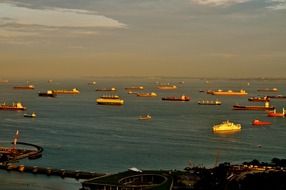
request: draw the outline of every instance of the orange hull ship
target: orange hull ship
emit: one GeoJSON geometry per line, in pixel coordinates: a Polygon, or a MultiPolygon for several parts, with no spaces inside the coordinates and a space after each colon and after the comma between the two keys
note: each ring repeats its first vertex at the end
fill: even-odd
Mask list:
{"type": "Polygon", "coordinates": [[[252,121],[252,125],[255,126],[261,126],[270,125],[273,123],[266,121],[261,121],[257,119],[256,119],[252,121]]]}
{"type": "Polygon", "coordinates": [[[276,111],[274,108],[273,112],[269,112],[268,115],[268,117],[285,117],[286,116],[285,111],[284,107],[282,113],[280,112],[276,112],[276,111]]]}
{"type": "Polygon", "coordinates": [[[217,95],[232,96],[244,96],[248,94],[245,90],[235,91],[230,90],[226,91],[220,90],[216,90],[218,91],[212,91],[209,93],[213,95],[217,95]]]}
{"type": "Polygon", "coordinates": [[[7,105],[6,103],[2,103],[0,106],[0,110],[9,110],[13,111],[16,110],[14,111],[22,110],[26,110],[26,107],[23,106],[22,103],[19,102],[15,104],[14,102],[12,105],[7,105]]]}
{"type": "Polygon", "coordinates": [[[25,86],[18,86],[12,87],[15,89],[29,90],[33,90],[35,88],[34,85],[29,85],[25,86]]]}

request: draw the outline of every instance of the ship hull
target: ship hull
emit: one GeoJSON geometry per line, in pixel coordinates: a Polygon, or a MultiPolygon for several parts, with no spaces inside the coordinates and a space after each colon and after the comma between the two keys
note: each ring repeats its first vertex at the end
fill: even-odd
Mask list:
{"type": "Polygon", "coordinates": [[[190,101],[190,98],[183,99],[179,98],[170,98],[166,97],[168,98],[162,98],[163,101],[190,101]]]}
{"type": "Polygon", "coordinates": [[[246,110],[261,111],[273,110],[276,108],[272,107],[256,106],[246,106],[234,105],[233,108],[233,110],[246,110]]]}
{"type": "Polygon", "coordinates": [[[40,93],[38,93],[39,96],[44,97],[56,97],[56,94],[40,93]]]}
{"type": "Polygon", "coordinates": [[[22,108],[8,107],[0,107],[0,110],[4,110],[13,111],[21,111],[26,110],[26,108],[22,108]]]}

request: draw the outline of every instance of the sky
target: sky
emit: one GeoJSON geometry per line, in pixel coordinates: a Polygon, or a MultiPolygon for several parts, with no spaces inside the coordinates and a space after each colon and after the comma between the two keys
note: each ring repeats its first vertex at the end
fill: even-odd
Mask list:
{"type": "Polygon", "coordinates": [[[51,78],[55,77],[116,76],[164,76],[187,77],[230,77],[234,78],[249,77],[285,77],[286,65],[286,0],[79,0],[46,0],[42,1],[30,0],[0,0],[0,78],[11,78],[18,77],[27,78],[32,77],[51,78]]]}

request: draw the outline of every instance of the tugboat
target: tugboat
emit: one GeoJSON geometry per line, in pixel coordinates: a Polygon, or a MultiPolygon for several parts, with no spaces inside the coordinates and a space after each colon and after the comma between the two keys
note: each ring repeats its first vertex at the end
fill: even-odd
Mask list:
{"type": "Polygon", "coordinates": [[[265,102],[265,105],[263,106],[249,106],[235,105],[233,106],[233,110],[249,110],[262,111],[273,110],[276,108],[272,106],[270,106],[269,102],[265,102]]]}
{"type": "Polygon", "coordinates": [[[30,113],[32,114],[24,114],[24,117],[35,118],[36,117],[36,113],[34,112],[30,113]]]}
{"type": "Polygon", "coordinates": [[[276,112],[276,109],[273,110],[273,112],[268,112],[268,115],[266,116],[271,117],[285,117],[286,116],[284,107],[281,114],[281,112],[276,112]]]}
{"type": "Polygon", "coordinates": [[[18,111],[26,110],[27,108],[23,106],[21,102],[17,102],[16,104],[14,103],[11,105],[6,105],[5,101],[4,104],[3,102],[0,106],[0,110],[7,110],[16,111],[20,110],[18,111]]]}
{"type": "Polygon", "coordinates": [[[58,95],[52,92],[54,91],[50,90],[49,90],[45,92],[38,92],[38,95],[44,97],[55,97],[58,95]]]}
{"type": "Polygon", "coordinates": [[[150,120],[152,118],[148,113],[147,115],[143,115],[138,118],[140,120],[150,120]]]}
{"type": "Polygon", "coordinates": [[[169,101],[190,101],[190,97],[183,95],[179,97],[163,97],[162,100],[169,101]]]}
{"type": "Polygon", "coordinates": [[[230,120],[227,120],[220,124],[214,125],[212,129],[213,129],[213,132],[224,132],[239,131],[241,130],[241,125],[239,124],[233,124],[235,123],[228,121],[230,120]]]}
{"type": "Polygon", "coordinates": [[[266,121],[261,121],[257,119],[256,119],[252,121],[252,125],[255,126],[259,126],[270,125],[273,123],[266,121]]]}
{"type": "Polygon", "coordinates": [[[114,95],[110,96],[105,95],[103,96],[102,96],[96,100],[97,104],[102,105],[122,105],[124,104],[124,100],[120,99],[120,97],[115,95],[113,96],[114,95]]]}
{"type": "Polygon", "coordinates": [[[202,100],[203,101],[198,101],[198,104],[201,105],[220,105],[223,103],[220,101],[216,100],[216,101],[202,100]]]}

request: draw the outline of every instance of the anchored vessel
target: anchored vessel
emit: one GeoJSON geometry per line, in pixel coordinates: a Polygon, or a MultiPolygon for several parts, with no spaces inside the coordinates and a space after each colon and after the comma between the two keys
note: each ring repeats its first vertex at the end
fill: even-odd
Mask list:
{"type": "Polygon", "coordinates": [[[220,90],[220,89],[216,91],[210,91],[207,93],[214,95],[218,95],[233,96],[244,96],[248,94],[245,90],[235,91],[230,90],[226,91],[220,90]]]}
{"type": "Polygon", "coordinates": [[[284,107],[282,111],[283,112],[276,112],[276,109],[273,110],[273,112],[268,112],[268,117],[285,117],[286,115],[284,107]]]}
{"type": "Polygon", "coordinates": [[[272,106],[270,106],[269,102],[265,102],[265,105],[263,106],[251,106],[235,105],[233,106],[233,110],[251,110],[262,111],[273,110],[276,108],[272,106]]]}
{"type": "Polygon", "coordinates": [[[71,90],[53,90],[51,91],[55,94],[79,94],[80,92],[78,89],[74,88],[71,90]]]}
{"type": "Polygon", "coordinates": [[[169,85],[159,85],[157,88],[161,90],[173,90],[177,88],[175,85],[171,85],[167,84],[169,85]]]}
{"type": "Polygon", "coordinates": [[[96,91],[116,91],[116,88],[112,87],[113,88],[102,88],[98,89],[100,88],[96,89],[96,91]]]}
{"type": "Polygon", "coordinates": [[[115,95],[113,96],[109,96],[105,95],[103,96],[102,96],[96,100],[97,104],[104,105],[122,105],[124,104],[124,100],[120,99],[120,97],[115,95]]]}
{"type": "Polygon", "coordinates": [[[257,126],[270,125],[273,123],[266,121],[261,121],[257,119],[256,119],[252,121],[252,125],[257,126]]]}
{"type": "Polygon", "coordinates": [[[137,93],[136,95],[140,97],[155,97],[158,95],[154,92],[149,92],[151,93],[137,93]]]}
{"type": "Polygon", "coordinates": [[[256,91],[261,92],[276,92],[279,90],[276,88],[266,88],[264,89],[259,89],[256,91]]]}
{"type": "Polygon", "coordinates": [[[11,105],[7,105],[5,102],[0,105],[0,110],[13,110],[11,111],[16,110],[14,111],[21,110],[26,110],[27,108],[23,106],[21,102],[14,103],[11,105]]]}
{"type": "Polygon", "coordinates": [[[241,125],[239,124],[234,124],[234,123],[227,120],[220,124],[214,125],[212,129],[213,129],[213,132],[221,132],[236,131],[240,131],[241,129],[241,125]]]}
{"type": "Polygon", "coordinates": [[[142,86],[135,86],[131,87],[126,87],[125,90],[144,90],[144,87],[142,86]]]}
{"type": "Polygon", "coordinates": [[[263,97],[254,97],[248,98],[249,101],[256,102],[266,102],[270,101],[270,100],[269,96],[265,96],[263,97]]]}
{"type": "Polygon", "coordinates": [[[162,100],[169,101],[190,101],[190,97],[183,95],[179,97],[163,97],[162,100]]]}
{"type": "Polygon", "coordinates": [[[34,85],[29,85],[25,86],[15,86],[12,88],[16,89],[29,90],[33,90],[35,88],[34,85]]]}
{"type": "Polygon", "coordinates": [[[216,100],[216,101],[202,100],[203,101],[198,101],[198,104],[201,105],[220,105],[223,103],[220,101],[216,100]]]}
{"type": "Polygon", "coordinates": [[[51,90],[49,90],[45,92],[39,92],[38,94],[39,96],[48,97],[55,97],[58,95],[56,94],[51,90]]]}

